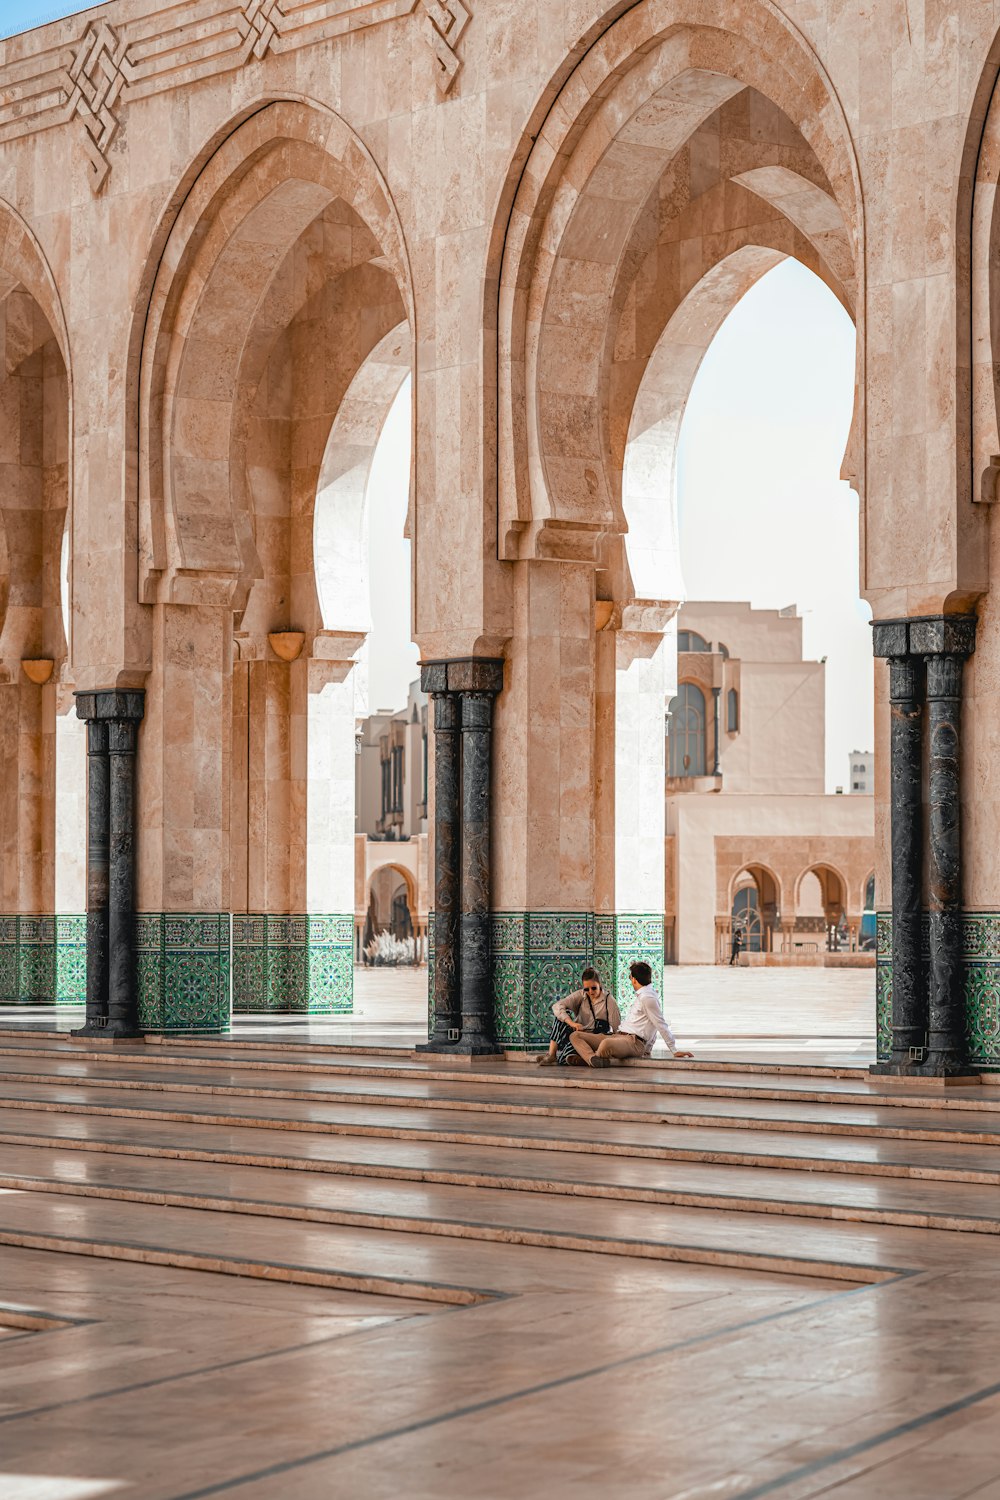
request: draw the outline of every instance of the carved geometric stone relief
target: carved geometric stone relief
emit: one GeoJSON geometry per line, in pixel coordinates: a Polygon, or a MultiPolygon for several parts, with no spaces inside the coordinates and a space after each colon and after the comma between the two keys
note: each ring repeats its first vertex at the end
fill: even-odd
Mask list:
{"type": "Polygon", "coordinates": [[[461,65],[456,49],[458,42],[471,20],[471,14],[464,0],[420,0],[423,22],[428,40],[438,64],[437,81],[439,92],[443,95],[448,94],[461,65]]]}
{"type": "MultiPolygon", "coordinates": [[[[219,0],[207,26],[205,3],[188,10],[175,4],[163,8],[140,2],[132,13],[113,27],[104,19],[89,22],[79,41],[39,36],[39,51],[0,62],[0,144],[77,120],[82,122],[94,193],[101,192],[110,171],[109,151],[122,126],[121,109],[130,100],[151,97],[264,59],[270,51],[285,52],[334,39],[366,27],[414,15],[433,54],[439,94],[448,94],[462,65],[456,48],[471,20],[469,0],[312,0],[304,6],[299,0],[259,0],[219,0]]],[[[0,41],[0,61],[9,56],[0,41]]]]}
{"type": "Polygon", "coordinates": [[[68,72],[67,119],[79,118],[85,129],[84,144],[91,163],[91,182],[95,194],[101,190],[110,170],[108,152],[121,124],[115,111],[123,88],[128,80],[127,44],[104,19],[89,26],[77,48],[68,72]]]}

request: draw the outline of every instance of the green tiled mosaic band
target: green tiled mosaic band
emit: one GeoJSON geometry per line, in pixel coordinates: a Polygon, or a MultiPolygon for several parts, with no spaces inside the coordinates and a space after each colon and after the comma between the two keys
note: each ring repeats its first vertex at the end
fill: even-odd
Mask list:
{"type": "Polygon", "coordinates": [[[13,915],[0,917],[0,1004],[51,1004],[81,1005],[85,1003],[86,979],[86,918],[80,915],[47,915],[13,915]]]}
{"type": "Polygon", "coordinates": [[[494,1013],[498,1042],[510,1049],[534,1049],[546,1043],[552,1025],[551,1006],[557,998],[579,987],[581,970],[590,964],[598,970],[606,987],[613,990],[622,1008],[630,1002],[633,993],[629,977],[629,964],[640,959],[650,963],[657,983],[663,979],[663,917],[661,913],[623,913],[615,915],[559,912],[494,913],[492,923],[494,1013]]]}
{"type": "Polygon", "coordinates": [[[136,917],[136,954],[140,1027],[150,1031],[218,1033],[228,1030],[230,1018],[230,917],[228,913],[142,913],[136,917]]]}
{"type": "Polygon", "coordinates": [[[354,920],[352,914],[302,915],[237,914],[233,916],[233,1012],[243,1013],[351,1014],[353,1009],[354,954],[354,920]]]}
{"type": "MultiPolygon", "coordinates": [[[[988,1071],[1000,1071],[1000,913],[965,913],[963,919],[963,944],[966,1028],[972,1064],[988,1071]]],[[[887,1061],[891,1051],[892,965],[892,919],[889,911],[877,914],[876,977],[876,1008],[877,1054],[880,1061],[887,1061]]],[[[926,957],[928,928],[924,922],[924,948],[926,957]]]]}

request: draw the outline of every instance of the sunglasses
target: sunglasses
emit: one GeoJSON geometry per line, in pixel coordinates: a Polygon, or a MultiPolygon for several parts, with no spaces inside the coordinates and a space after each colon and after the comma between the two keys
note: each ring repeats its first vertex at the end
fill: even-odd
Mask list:
{"type": "Polygon", "coordinates": [[[596,994],[600,992],[600,986],[596,984],[585,984],[584,989],[587,993],[596,994]]]}

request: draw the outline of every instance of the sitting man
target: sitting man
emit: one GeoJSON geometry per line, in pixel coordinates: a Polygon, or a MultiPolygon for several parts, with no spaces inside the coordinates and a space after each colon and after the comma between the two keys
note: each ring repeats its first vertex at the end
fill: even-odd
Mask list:
{"type": "Polygon", "coordinates": [[[638,961],[630,965],[630,975],[635,996],[619,1029],[612,1034],[603,1036],[581,1030],[573,1031],[570,1037],[571,1045],[585,1063],[593,1067],[608,1067],[613,1058],[628,1060],[648,1056],[657,1033],[663,1038],[672,1057],[689,1059],[694,1054],[677,1051],[675,1039],[662,1012],[658,995],[652,984],[652,971],[649,963],[638,961]]]}
{"type": "Polygon", "coordinates": [[[578,1031],[599,1035],[614,1032],[620,1024],[620,1013],[614,998],[605,991],[596,970],[590,967],[584,969],[581,978],[581,988],[554,1003],[552,1007],[554,1018],[548,1051],[536,1059],[541,1066],[568,1065],[579,1065],[582,1061],[571,1045],[572,1034],[578,1031]]]}

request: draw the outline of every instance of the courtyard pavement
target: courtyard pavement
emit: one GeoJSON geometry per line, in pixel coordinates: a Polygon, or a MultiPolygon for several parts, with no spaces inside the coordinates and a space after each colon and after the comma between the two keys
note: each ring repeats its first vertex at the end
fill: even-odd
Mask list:
{"type": "MultiPolygon", "coordinates": [[[[678,966],[664,970],[664,1009],[679,1040],[703,1059],[866,1064],[874,1059],[874,970],[817,969],[750,969],[707,966],[678,966]]],[[[234,1017],[233,1036],[248,1039],[268,1037],[330,1045],[409,1048],[426,1039],[427,970],[358,969],[355,973],[355,1011],[351,1017],[310,1020],[291,1015],[234,1017]]],[[[0,1007],[0,1024],[17,1022],[33,1028],[67,1030],[79,1024],[79,1014],[50,1007],[0,1007]]]]}

